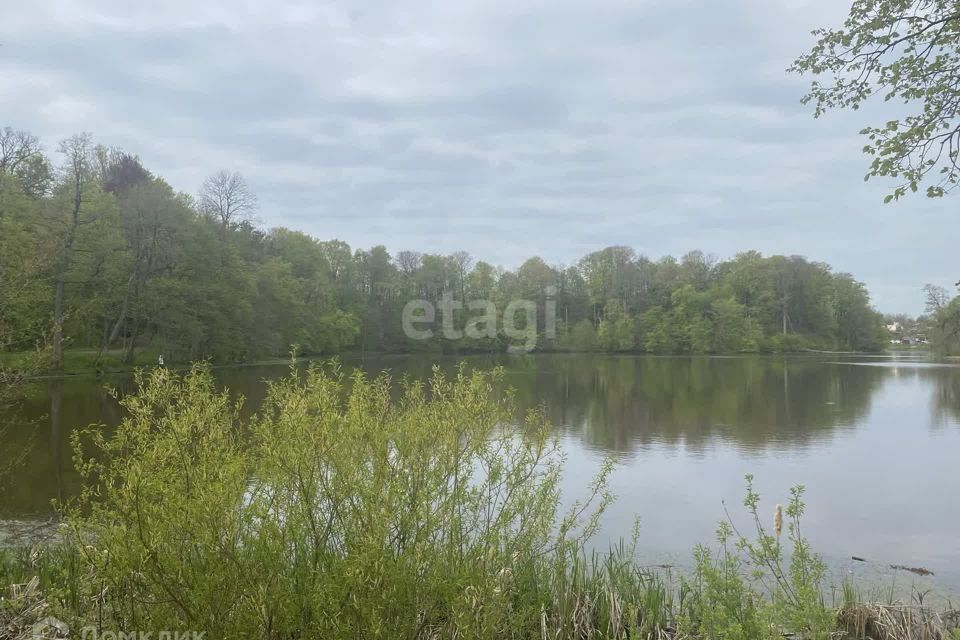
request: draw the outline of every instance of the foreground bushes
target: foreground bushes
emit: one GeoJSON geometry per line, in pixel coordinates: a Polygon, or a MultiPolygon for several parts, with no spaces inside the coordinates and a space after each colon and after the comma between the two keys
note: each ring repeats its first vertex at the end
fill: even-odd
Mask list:
{"type": "Polygon", "coordinates": [[[607,499],[601,478],[596,482],[590,503],[561,514],[558,505],[559,450],[540,414],[526,415],[518,435],[510,396],[495,397],[492,386],[500,374],[460,374],[452,381],[437,374],[429,384],[403,384],[394,400],[388,378],[369,379],[358,373],[347,381],[339,370],[313,367],[302,380],[295,374],[271,386],[266,404],[256,419],[245,424],[236,403],[217,391],[207,371],[196,369],[182,380],[161,369],[141,381],[142,393],[124,400],[129,417],[110,440],[93,430],[84,449],[100,455],[78,460],[91,488],[70,511],[71,537],[86,566],[96,610],[85,612],[110,628],[204,629],[210,637],[320,637],[468,635],[537,634],[554,575],[578,555],[607,499]]]}
{"type": "Polygon", "coordinates": [[[268,401],[255,419],[242,420],[240,406],[215,388],[208,371],[198,367],[182,379],[161,368],[138,380],[142,392],[123,400],[129,416],[109,440],[96,429],[77,437],[78,466],[88,479],[86,493],[65,509],[66,539],[0,571],[11,582],[37,575],[48,601],[29,610],[54,612],[74,629],[114,632],[203,631],[207,638],[737,638],[828,637],[838,626],[837,614],[823,603],[824,567],[800,535],[803,490],[797,489],[785,512],[787,529],[767,532],[757,514],[759,498],[748,481],[747,508],[753,515],[755,531],[747,538],[728,525],[720,526],[717,550],[697,549],[695,572],[673,581],[639,568],[629,546],[604,555],[588,554],[587,544],[610,497],[605,488],[609,466],[592,482],[589,500],[562,511],[558,485],[562,456],[540,413],[518,419],[510,395],[495,392],[501,373],[459,373],[451,380],[436,372],[431,382],[392,385],[387,377],[344,376],[337,367],[314,367],[302,377],[295,373],[271,386],[268,401]]]}

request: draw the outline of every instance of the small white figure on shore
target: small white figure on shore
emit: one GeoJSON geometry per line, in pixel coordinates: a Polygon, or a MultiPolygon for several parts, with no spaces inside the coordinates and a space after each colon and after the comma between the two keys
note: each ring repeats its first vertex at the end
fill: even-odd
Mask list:
{"type": "Polygon", "coordinates": [[[164,367],[164,358],[162,354],[160,354],[158,360],[158,366],[160,367],[164,367]]]}

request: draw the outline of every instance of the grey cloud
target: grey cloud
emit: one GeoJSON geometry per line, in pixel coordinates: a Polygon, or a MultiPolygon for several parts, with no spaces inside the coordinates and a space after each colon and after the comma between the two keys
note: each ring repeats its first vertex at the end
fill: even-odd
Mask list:
{"type": "Polygon", "coordinates": [[[834,0],[704,3],[691,0],[466,0],[446,4],[251,0],[242,10],[232,3],[171,0],[148,10],[117,0],[81,0],[66,7],[49,0],[10,7],[0,30],[0,123],[34,130],[52,150],[57,138],[81,129],[135,152],[177,188],[193,192],[205,175],[223,166],[243,171],[260,196],[263,223],[299,228],[323,238],[339,237],[356,246],[443,252],[464,249],[491,263],[514,267],[534,253],[563,264],[608,244],[628,244],[655,257],[697,248],[724,257],[745,249],[804,254],[865,279],[881,309],[920,312],[924,282],[954,282],[953,231],[944,202],[910,200],[889,208],[878,205],[889,184],[861,182],[867,165],[856,131],[883,116],[870,110],[815,120],[799,101],[808,81],[784,73],[792,58],[810,43],[808,30],[844,17],[834,0]]]}

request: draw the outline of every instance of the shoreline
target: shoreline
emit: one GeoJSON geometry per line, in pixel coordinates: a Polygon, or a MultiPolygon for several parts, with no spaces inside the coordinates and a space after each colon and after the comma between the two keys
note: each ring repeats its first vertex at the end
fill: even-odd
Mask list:
{"type": "MultiPolygon", "coordinates": [[[[797,351],[773,352],[660,353],[637,351],[598,351],[546,350],[523,353],[504,351],[465,351],[457,352],[423,351],[346,351],[333,354],[319,354],[298,356],[294,359],[298,362],[324,361],[337,358],[398,357],[436,357],[440,358],[565,355],[623,357],[674,358],[739,358],[756,357],[765,358],[811,356],[852,356],[868,358],[894,358],[900,356],[936,360],[932,352],[925,350],[884,351],[880,352],[842,351],[804,349],[797,351]]],[[[155,360],[142,360],[134,364],[95,368],[68,368],[59,372],[48,370],[24,377],[24,381],[35,381],[65,379],[74,377],[123,375],[132,373],[138,369],[147,369],[158,365],[155,360]]],[[[286,365],[292,361],[289,357],[270,357],[250,361],[215,363],[208,364],[213,369],[220,369],[286,365]]],[[[164,366],[173,371],[185,371],[198,361],[190,362],[168,361],[164,366]]],[[[27,352],[0,353],[0,367],[20,357],[27,352]]],[[[960,360],[960,356],[944,356],[942,360],[960,360]]]]}

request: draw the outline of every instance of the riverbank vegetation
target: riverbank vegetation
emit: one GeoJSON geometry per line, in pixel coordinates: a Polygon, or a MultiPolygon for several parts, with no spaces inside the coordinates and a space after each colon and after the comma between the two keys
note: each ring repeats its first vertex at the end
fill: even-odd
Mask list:
{"type": "Polygon", "coordinates": [[[203,631],[207,638],[691,638],[768,639],[792,637],[949,638],[948,621],[918,607],[880,609],[861,603],[851,585],[831,585],[824,566],[801,533],[803,488],[795,488],[783,508],[762,502],[748,477],[745,516],[720,525],[715,544],[695,549],[693,571],[681,577],[643,567],[629,541],[608,553],[593,551],[591,539],[610,500],[606,465],[580,502],[561,508],[562,453],[541,412],[518,416],[512,394],[499,391],[501,371],[436,375],[428,382],[391,382],[387,377],[345,376],[335,364],[292,374],[272,385],[267,403],[256,416],[243,420],[238,403],[216,388],[208,370],[199,366],[183,377],[159,368],[139,378],[140,392],[123,398],[128,417],[109,438],[96,428],[76,435],[77,463],[88,483],[81,497],[66,505],[59,540],[0,560],[0,581],[24,585],[0,605],[0,637],[31,630],[37,621],[52,615],[77,633],[203,631]],[[883,631],[899,610],[913,616],[907,636],[883,631]]]}
{"type": "MultiPolygon", "coordinates": [[[[503,351],[511,342],[501,329],[506,325],[524,326],[525,318],[503,318],[508,301],[524,299],[537,303],[538,349],[689,353],[798,350],[802,349],[873,350],[887,343],[878,314],[871,309],[866,288],[852,277],[798,256],[765,256],[749,251],[722,262],[698,252],[655,260],[621,246],[596,251],[569,265],[551,265],[534,256],[512,271],[475,259],[463,252],[443,255],[403,251],[391,256],[383,246],[355,250],[338,240],[320,240],[287,228],[262,229],[256,222],[257,200],[240,174],[221,172],[210,177],[195,197],[180,193],[126,152],[96,145],[87,133],[62,141],[55,155],[44,154],[35,136],[7,128],[0,131],[0,285],[0,326],[8,337],[0,351],[31,351],[39,341],[50,345],[50,369],[70,369],[70,358],[93,361],[92,369],[112,366],[111,359],[133,365],[140,353],[163,354],[169,363],[206,359],[226,363],[285,355],[294,344],[304,353],[335,353],[350,349],[373,351],[503,351]],[[437,327],[445,322],[441,302],[445,296],[462,303],[482,298],[496,304],[500,331],[483,338],[445,339],[439,331],[428,341],[411,340],[402,330],[402,310],[409,300],[425,299],[438,306],[437,327]],[[548,304],[556,311],[556,332],[547,331],[548,304]]],[[[466,309],[453,309],[450,327],[462,330],[471,316],[466,309]]]]}
{"type": "Polygon", "coordinates": [[[960,355],[960,296],[951,296],[945,288],[929,285],[925,287],[927,315],[922,320],[932,348],[937,354],[945,356],[955,356],[960,355]]]}
{"type": "MultiPolygon", "coordinates": [[[[886,204],[921,192],[930,198],[943,198],[960,185],[960,125],[960,90],[954,76],[960,62],[957,44],[960,34],[960,16],[953,1],[854,0],[842,25],[821,27],[812,32],[817,41],[792,63],[791,72],[811,76],[810,90],[801,100],[812,105],[816,118],[832,110],[857,110],[866,105],[880,107],[880,98],[888,106],[870,114],[885,113],[859,131],[865,138],[863,152],[871,158],[864,180],[877,177],[893,179],[895,184],[883,200],[886,204]]],[[[939,286],[926,285],[927,314],[916,331],[937,355],[960,355],[960,297],[939,286]]]]}

